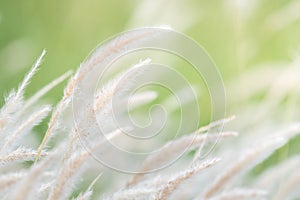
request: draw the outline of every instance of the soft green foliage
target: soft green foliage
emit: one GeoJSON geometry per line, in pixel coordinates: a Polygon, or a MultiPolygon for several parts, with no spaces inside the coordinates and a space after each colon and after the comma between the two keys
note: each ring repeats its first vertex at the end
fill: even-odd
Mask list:
{"type": "MultiPolygon", "coordinates": [[[[20,1],[16,0],[12,1],[0,0],[0,88],[0,93],[6,93],[18,84],[26,70],[42,49],[48,50],[47,61],[28,89],[28,96],[53,79],[69,69],[76,69],[79,64],[98,43],[118,33],[131,28],[166,24],[190,36],[204,46],[218,66],[225,80],[229,80],[248,69],[265,62],[274,62],[274,64],[293,59],[294,54],[299,50],[300,39],[299,18],[297,0],[272,0],[258,1],[232,0],[234,1],[220,0],[207,1],[203,0],[190,0],[184,1],[176,0],[171,3],[167,1],[153,0],[142,1],[138,0],[125,0],[121,2],[117,0],[103,1],[94,0],[80,1],[42,1],[36,0],[20,1]],[[288,11],[287,7],[292,7],[292,11],[288,11]]],[[[49,94],[48,98],[58,100],[61,95],[62,85],[53,92],[49,94]]]]}

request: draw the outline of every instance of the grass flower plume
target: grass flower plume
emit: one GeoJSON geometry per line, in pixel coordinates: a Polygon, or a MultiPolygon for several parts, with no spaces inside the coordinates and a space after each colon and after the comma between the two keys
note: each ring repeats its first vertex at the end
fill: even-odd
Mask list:
{"type": "MultiPolygon", "coordinates": [[[[122,114],[128,111],[122,106],[118,106],[117,111],[113,105],[114,97],[121,97],[136,84],[139,77],[147,72],[147,68],[151,63],[151,59],[146,59],[109,79],[94,92],[95,84],[91,86],[91,80],[97,78],[97,72],[131,47],[147,41],[155,40],[160,31],[146,30],[137,34],[123,35],[101,46],[84,62],[74,74],[67,72],[44,87],[30,98],[24,99],[24,92],[31,79],[37,71],[45,55],[44,50],[16,90],[12,90],[6,98],[0,113],[0,195],[2,199],[26,199],[30,200],[39,199],[57,200],[68,199],[86,200],[91,199],[120,200],[157,200],[180,199],[208,200],[243,199],[291,199],[299,194],[300,175],[297,171],[299,164],[299,157],[294,155],[278,164],[270,164],[260,165],[275,155],[300,133],[300,123],[292,122],[279,124],[265,113],[266,109],[259,110],[260,114],[255,118],[250,111],[253,105],[245,105],[245,112],[241,112],[235,119],[231,117],[218,120],[176,138],[161,142],[156,151],[140,162],[129,155],[121,158],[123,165],[136,162],[135,174],[125,174],[113,170],[94,161],[93,152],[113,158],[114,151],[111,144],[127,144],[126,131],[135,127],[113,127],[114,113],[122,114]],[[62,98],[56,105],[42,105],[40,98],[57,85],[70,77],[62,98]],[[49,116],[47,131],[40,134],[44,136],[40,144],[33,135],[36,127],[49,116]],[[207,142],[219,140],[212,152],[205,157],[201,158],[201,149],[206,148],[207,142]],[[77,119],[75,121],[69,113],[72,107],[77,119]],[[93,95],[87,96],[80,91],[93,91],[93,95]],[[167,162],[176,160],[172,166],[164,167],[167,162]],[[74,103],[72,98],[75,94],[80,101],[74,103]],[[273,124],[272,128],[263,126],[264,119],[266,124],[273,124]],[[222,132],[218,131],[221,126],[226,126],[222,132]],[[259,173],[254,173],[258,168],[263,168],[259,173]],[[81,143],[89,143],[88,149],[81,143]],[[99,136],[99,125],[103,132],[99,136]]],[[[129,100],[130,109],[135,110],[158,99],[159,93],[153,89],[139,93],[129,100]]],[[[265,100],[268,110],[274,109],[294,88],[290,85],[285,85],[280,81],[274,87],[281,86],[281,93],[269,92],[265,100]],[[272,101],[275,97],[278,101],[272,101]]],[[[250,77],[260,72],[253,72],[243,77],[243,86],[248,88],[243,96],[236,97],[235,102],[242,102],[263,88],[270,88],[269,84],[257,87],[250,77]]],[[[299,74],[299,69],[292,63],[284,69],[292,74],[299,74]]],[[[235,88],[239,86],[240,80],[234,80],[228,88],[234,95],[235,88]]],[[[134,143],[129,145],[133,149],[142,147],[134,143]]],[[[299,79],[294,79],[295,85],[299,83],[299,79]]],[[[276,73],[283,78],[284,73],[276,73]]]]}

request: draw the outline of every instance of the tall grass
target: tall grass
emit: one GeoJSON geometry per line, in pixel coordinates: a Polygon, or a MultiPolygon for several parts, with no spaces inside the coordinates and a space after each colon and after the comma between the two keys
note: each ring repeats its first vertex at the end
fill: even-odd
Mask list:
{"type": "MultiPolygon", "coordinates": [[[[97,127],[102,124],[109,125],[113,112],[125,112],[122,107],[113,108],[111,104],[114,96],[127,91],[141,74],[148,73],[143,69],[151,60],[146,60],[141,62],[107,82],[96,93],[90,101],[95,105],[84,104],[89,101],[84,94],[79,94],[81,105],[73,105],[73,111],[79,113],[75,122],[69,113],[71,105],[72,96],[79,92],[78,85],[87,90],[94,88],[87,77],[95,72],[103,62],[109,63],[112,55],[121,51],[126,51],[126,45],[133,43],[139,43],[145,39],[154,40],[153,32],[146,32],[140,35],[132,35],[128,38],[118,38],[107,44],[98,48],[70,79],[65,89],[62,99],[54,108],[50,114],[51,106],[39,104],[39,98],[60,82],[69,76],[69,72],[50,83],[30,98],[24,99],[23,94],[32,77],[36,72],[44,56],[44,51],[17,89],[12,91],[5,100],[5,104],[2,108],[0,114],[0,128],[1,146],[0,163],[1,167],[0,184],[0,191],[2,199],[47,199],[51,200],[72,198],[77,199],[155,199],[159,200],[166,199],[289,199],[298,195],[298,188],[300,184],[300,179],[297,171],[299,163],[296,156],[293,163],[289,162],[293,157],[277,165],[265,166],[263,172],[258,175],[247,176],[251,170],[270,157],[300,133],[300,124],[296,122],[279,123],[273,116],[268,116],[268,111],[280,107],[281,101],[299,85],[297,75],[299,71],[298,62],[284,65],[276,75],[280,77],[277,82],[267,82],[257,88],[252,82],[250,73],[243,77],[243,87],[247,89],[245,96],[255,95],[261,87],[272,88],[264,101],[266,109],[257,110],[254,105],[246,104],[244,112],[240,112],[235,122],[230,122],[232,118],[220,120],[198,130],[162,144],[155,153],[139,163],[129,155],[122,158],[125,165],[134,162],[141,165],[136,169],[136,174],[124,175],[114,172],[91,159],[93,153],[98,152],[109,155],[113,148],[107,144],[126,136],[124,127],[117,128],[98,136],[97,127]],[[47,115],[51,115],[42,144],[37,144],[32,136],[33,128],[41,122],[47,115]],[[214,140],[219,137],[222,139],[208,156],[203,159],[199,159],[195,152],[207,140],[214,140]],[[207,133],[208,127],[212,128],[221,126],[225,123],[231,124],[230,128],[241,133],[230,131],[225,131],[221,133],[207,133]],[[155,170],[179,155],[184,151],[188,152],[175,162],[173,167],[160,170],[155,170]],[[102,187],[100,196],[93,193],[98,187],[102,187]],[[83,141],[89,144],[89,148],[84,148],[83,141]],[[83,181],[90,181],[88,188],[83,181]],[[105,176],[109,176],[110,181],[105,180],[105,176]],[[95,180],[88,178],[93,175],[95,180]],[[79,187],[83,190],[78,194],[79,187]],[[97,121],[92,116],[97,115],[97,121]],[[285,168],[291,169],[281,171],[285,168]]],[[[134,100],[130,101],[131,104],[139,104],[148,103],[155,99],[155,91],[142,93],[134,100]]],[[[236,96],[236,103],[244,100],[236,96]]],[[[254,76],[260,72],[253,71],[254,76]]],[[[117,157],[109,157],[113,161],[117,157]]],[[[238,85],[233,81],[233,87],[238,85]]]]}

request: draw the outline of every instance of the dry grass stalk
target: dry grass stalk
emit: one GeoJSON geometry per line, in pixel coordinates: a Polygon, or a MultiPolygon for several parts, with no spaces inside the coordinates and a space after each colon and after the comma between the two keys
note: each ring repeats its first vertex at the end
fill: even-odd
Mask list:
{"type": "Polygon", "coordinates": [[[273,140],[269,141],[261,146],[253,150],[247,154],[242,156],[241,160],[233,164],[229,169],[225,170],[223,174],[219,176],[217,180],[210,186],[208,188],[204,193],[204,199],[207,199],[213,196],[219,192],[223,187],[226,187],[230,181],[242,171],[249,168],[252,164],[252,163],[256,161],[260,158],[261,154],[265,154],[266,153],[271,154],[274,150],[278,148],[284,144],[282,138],[273,138],[273,140]],[[271,149],[269,152],[266,150],[271,149]]]}
{"type": "Polygon", "coordinates": [[[27,173],[19,171],[21,172],[16,172],[10,173],[0,176],[0,191],[4,190],[4,189],[13,185],[20,181],[25,175],[26,177],[26,174],[27,173]]]}
{"type": "Polygon", "coordinates": [[[35,112],[30,116],[29,116],[27,120],[20,124],[18,128],[11,134],[8,136],[7,137],[5,142],[1,149],[2,152],[7,150],[18,138],[20,138],[25,131],[33,127],[37,124],[39,124],[42,120],[44,118],[47,116],[51,109],[51,107],[49,106],[45,106],[44,108],[40,108],[39,110],[35,112]]]}
{"type": "Polygon", "coordinates": [[[22,110],[26,111],[25,110],[30,107],[38,101],[47,93],[52,89],[58,85],[69,77],[71,76],[72,72],[71,70],[65,73],[51,82],[49,83],[41,89],[26,101],[22,109],[22,110]]]}
{"type": "Polygon", "coordinates": [[[62,163],[62,166],[60,170],[50,193],[49,196],[48,200],[54,200],[61,199],[65,198],[67,192],[65,190],[66,185],[69,180],[74,176],[79,174],[79,170],[90,155],[90,151],[92,151],[99,147],[109,140],[111,140],[115,137],[116,137],[123,132],[120,130],[116,130],[108,135],[105,139],[103,139],[95,145],[93,146],[88,150],[84,150],[84,151],[80,153],[74,154],[69,159],[64,161],[66,163],[62,163]]]}
{"type": "MultiPolygon", "coordinates": [[[[37,155],[37,151],[29,149],[22,148],[18,148],[18,149],[4,156],[0,156],[0,165],[4,165],[15,162],[33,161],[36,157],[37,155]]],[[[42,156],[46,156],[47,154],[46,152],[42,152],[41,155],[42,156]]]]}
{"type": "Polygon", "coordinates": [[[179,156],[184,152],[191,149],[196,147],[206,140],[215,140],[220,137],[226,137],[235,136],[238,134],[235,132],[226,132],[218,134],[200,135],[195,135],[200,132],[196,130],[195,134],[192,134],[187,136],[183,136],[166,144],[162,147],[153,155],[147,158],[146,159],[142,164],[138,171],[139,173],[135,174],[131,180],[127,183],[126,187],[130,187],[136,184],[145,174],[147,172],[174,158],[174,156],[179,156]]]}
{"type": "Polygon", "coordinates": [[[194,165],[194,166],[187,170],[174,177],[165,185],[160,189],[160,192],[158,197],[157,200],[167,200],[167,199],[179,186],[182,182],[192,177],[192,176],[200,171],[201,171],[214,165],[220,160],[218,159],[214,159],[210,161],[206,161],[202,163],[194,165]]]}

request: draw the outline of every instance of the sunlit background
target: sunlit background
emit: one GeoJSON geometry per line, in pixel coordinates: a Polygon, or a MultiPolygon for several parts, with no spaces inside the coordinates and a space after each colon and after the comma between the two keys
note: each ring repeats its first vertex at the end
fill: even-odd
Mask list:
{"type": "MultiPolygon", "coordinates": [[[[149,26],[166,25],[192,38],[204,47],[218,67],[225,84],[227,96],[227,109],[228,115],[237,114],[237,122],[232,127],[250,132],[259,124],[261,132],[268,130],[268,126],[275,126],[281,123],[299,121],[300,117],[299,109],[300,49],[300,1],[296,0],[178,0],[171,1],[163,0],[113,0],[107,1],[91,0],[81,1],[61,0],[43,1],[39,0],[11,1],[0,0],[0,94],[8,94],[11,89],[16,87],[35,60],[45,48],[48,51],[41,68],[24,95],[28,97],[52,80],[70,69],[76,70],[80,64],[98,44],[124,31],[139,27],[149,26]]],[[[54,103],[62,97],[64,84],[61,84],[45,96],[43,100],[54,103]]],[[[296,144],[288,144],[278,154],[275,160],[285,158],[291,152],[296,152],[296,144]]],[[[4,103],[4,98],[0,98],[0,105],[4,103]]]]}
{"type": "MultiPolygon", "coordinates": [[[[244,71],[250,68],[255,68],[259,64],[268,62],[279,63],[293,60],[299,51],[300,37],[300,2],[295,0],[291,1],[283,0],[265,0],[261,1],[231,0],[202,1],[198,0],[176,1],[131,0],[119,1],[114,0],[108,1],[98,1],[94,0],[82,1],[39,1],[35,0],[21,1],[8,1],[0,0],[0,87],[1,94],[7,94],[11,88],[16,87],[21,78],[44,48],[48,52],[42,67],[40,71],[27,91],[29,95],[48,82],[69,69],[75,69],[99,43],[123,31],[137,27],[160,25],[168,25],[176,30],[184,33],[193,38],[207,50],[217,65],[225,81],[237,76],[244,71]]],[[[49,99],[56,100],[61,96],[62,86],[48,95],[49,99]]]]}

